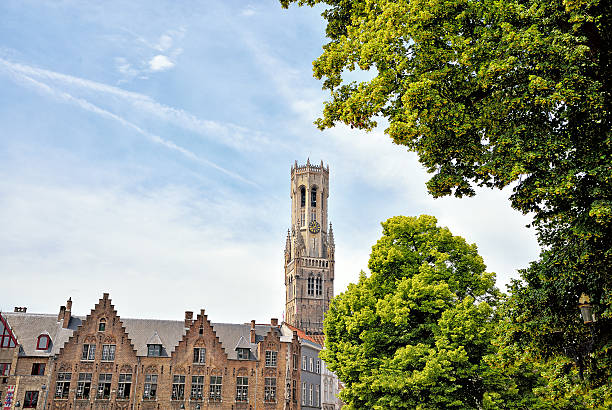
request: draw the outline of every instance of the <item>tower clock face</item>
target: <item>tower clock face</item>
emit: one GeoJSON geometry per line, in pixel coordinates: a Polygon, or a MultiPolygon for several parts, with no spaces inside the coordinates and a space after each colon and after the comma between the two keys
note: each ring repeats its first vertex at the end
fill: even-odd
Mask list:
{"type": "Polygon", "coordinates": [[[320,224],[315,220],[314,220],[309,223],[309,230],[310,232],[315,234],[320,232],[320,224]]]}

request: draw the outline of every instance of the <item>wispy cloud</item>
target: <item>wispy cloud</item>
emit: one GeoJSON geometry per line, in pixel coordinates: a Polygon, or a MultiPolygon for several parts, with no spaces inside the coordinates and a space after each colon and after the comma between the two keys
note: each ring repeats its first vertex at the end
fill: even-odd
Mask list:
{"type": "MultiPolygon", "coordinates": [[[[135,108],[150,114],[156,119],[160,119],[190,131],[237,150],[244,151],[260,149],[270,144],[269,139],[262,133],[235,124],[218,122],[199,118],[192,114],[180,109],[161,104],[150,97],[139,93],[127,91],[121,88],[110,85],[56,72],[9,61],[0,57],[0,65],[5,66],[8,70],[33,78],[43,79],[60,82],[74,87],[114,96],[120,98],[135,108]]],[[[126,71],[130,69],[130,65],[124,60],[118,61],[126,71]]]]}
{"type": "Polygon", "coordinates": [[[0,58],[0,63],[4,64],[12,73],[14,78],[17,82],[35,89],[60,100],[74,104],[83,109],[105,118],[114,120],[144,136],[151,141],[177,152],[190,159],[215,169],[233,178],[250,185],[257,186],[254,182],[211,161],[198,155],[191,151],[171,141],[149,132],[121,116],[104,109],[82,98],[76,97],[64,91],[58,90],[42,82],[30,77],[18,70],[12,72],[10,64],[0,58]]]}

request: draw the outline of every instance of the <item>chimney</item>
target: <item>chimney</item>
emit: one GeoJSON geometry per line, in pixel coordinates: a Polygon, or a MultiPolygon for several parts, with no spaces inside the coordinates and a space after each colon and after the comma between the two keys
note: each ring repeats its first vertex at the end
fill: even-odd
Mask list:
{"type": "Polygon", "coordinates": [[[278,325],[278,319],[276,318],[272,318],[271,321],[271,326],[273,327],[277,327],[278,325]]]}
{"type": "Polygon", "coordinates": [[[65,315],[66,307],[64,306],[60,306],[60,309],[58,314],[58,318],[57,320],[58,322],[63,321],[65,315]]]}
{"type": "Polygon", "coordinates": [[[250,338],[250,342],[252,343],[256,343],[255,323],[255,320],[251,320],[250,338]]]}
{"type": "Polygon", "coordinates": [[[71,311],[72,303],[71,298],[69,298],[66,304],[66,309],[64,314],[62,327],[66,329],[67,328],[68,328],[71,316],[71,311]]]}
{"type": "Polygon", "coordinates": [[[193,312],[191,311],[185,311],[184,326],[185,328],[189,328],[192,325],[193,321],[193,312]]]}
{"type": "Polygon", "coordinates": [[[19,307],[15,306],[14,308],[14,312],[19,313],[26,313],[27,311],[27,307],[19,307]]]}

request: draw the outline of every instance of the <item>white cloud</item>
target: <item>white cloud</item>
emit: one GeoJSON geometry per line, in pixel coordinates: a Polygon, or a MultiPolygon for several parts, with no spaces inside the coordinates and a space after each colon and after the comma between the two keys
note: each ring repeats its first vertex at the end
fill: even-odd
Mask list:
{"type": "Polygon", "coordinates": [[[149,62],[149,66],[152,71],[164,71],[174,67],[175,64],[171,61],[170,61],[168,57],[164,55],[155,55],[149,62]]]}

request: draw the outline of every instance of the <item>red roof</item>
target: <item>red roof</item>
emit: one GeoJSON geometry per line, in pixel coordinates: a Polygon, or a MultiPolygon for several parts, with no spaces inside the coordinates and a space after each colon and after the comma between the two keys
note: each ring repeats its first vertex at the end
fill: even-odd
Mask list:
{"type": "Polygon", "coordinates": [[[307,340],[314,343],[319,344],[323,347],[323,343],[325,336],[323,335],[307,335],[304,330],[300,329],[285,322],[284,324],[288,326],[291,330],[296,331],[299,337],[307,340]]]}

